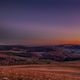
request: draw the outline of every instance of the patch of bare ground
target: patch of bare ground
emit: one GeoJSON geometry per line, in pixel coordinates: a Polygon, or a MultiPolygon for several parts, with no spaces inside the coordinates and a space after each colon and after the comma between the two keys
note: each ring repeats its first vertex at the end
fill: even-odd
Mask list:
{"type": "Polygon", "coordinates": [[[9,66],[0,66],[0,80],[80,80],[80,68],[78,67],[79,68],[75,67],[78,66],[79,62],[74,62],[73,64],[73,61],[71,66],[71,62],[67,63],[67,62],[63,63],[58,63],[47,65],[23,65],[9,66]],[[72,65],[75,64],[77,65],[72,65]]]}

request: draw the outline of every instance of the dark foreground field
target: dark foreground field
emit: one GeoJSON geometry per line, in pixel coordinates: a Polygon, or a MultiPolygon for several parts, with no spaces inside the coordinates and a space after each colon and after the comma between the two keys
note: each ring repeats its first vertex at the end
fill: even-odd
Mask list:
{"type": "Polygon", "coordinates": [[[80,80],[80,61],[76,61],[74,62],[61,62],[57,63],[59,62],[54,62],[53,64],[45,65],[47,64],[43,65],[23,65],[9,66],[0,66],[0,80],[80,80]]]}

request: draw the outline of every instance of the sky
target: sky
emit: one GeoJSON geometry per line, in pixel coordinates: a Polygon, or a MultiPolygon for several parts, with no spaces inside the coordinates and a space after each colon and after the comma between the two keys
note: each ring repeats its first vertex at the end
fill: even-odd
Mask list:
{"type": "Polygon", "coordinates": [[[80,0],[0,0],[0,44],[12,44],[29,45],[46,45],[63,44],[80,44],[80,0]]]}

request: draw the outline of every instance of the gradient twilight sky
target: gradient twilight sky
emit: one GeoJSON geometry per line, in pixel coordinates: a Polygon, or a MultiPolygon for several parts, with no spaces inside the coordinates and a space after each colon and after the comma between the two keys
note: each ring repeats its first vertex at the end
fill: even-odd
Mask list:
{"type": "Polygon", "coordinates": [[[43,45],[60,44],[80,44],[80,0],[0,0],[0,44],[14,44],[31,45],[43,45]]]}

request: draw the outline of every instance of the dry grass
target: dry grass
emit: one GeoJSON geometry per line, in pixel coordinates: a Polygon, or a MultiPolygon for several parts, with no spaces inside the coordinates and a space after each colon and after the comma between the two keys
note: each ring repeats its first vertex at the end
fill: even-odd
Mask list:
{"type": "Polygon", "coordinates": [[[34,68],[31,64],[30,68],[28,64],[28,66],[24,65],[26,66],[20,66],[22,65],[18,66],[9,66],[11,67],[6,66],[2,67],[4,66],[0,67],[0,80],[80,80],[80,72],[79,68],[77,69],[78,68],[61,67],[52,65],[51,69],[50,68],[51,65],[47,65],[43,66],[44,65],[40,66],[41,65],[36,66],[35,64],[34,68]],[[53,66],[53,70],[52,68],[53,66]]]}

